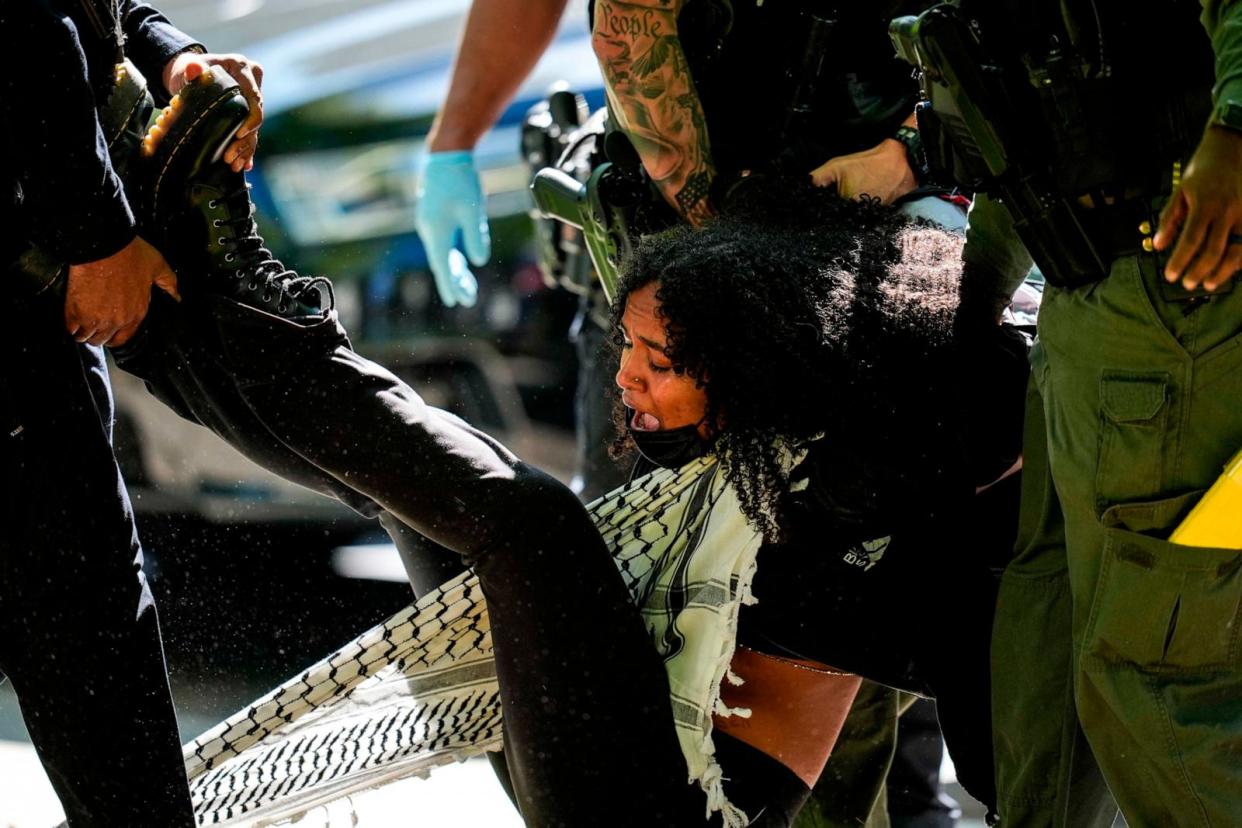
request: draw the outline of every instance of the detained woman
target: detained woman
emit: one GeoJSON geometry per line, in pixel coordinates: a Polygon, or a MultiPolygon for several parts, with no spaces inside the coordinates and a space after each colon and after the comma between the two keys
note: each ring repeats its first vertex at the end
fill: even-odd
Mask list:
{"type": "Polygon", "coordinates": [[[614,310],[621,351],[617,375],[627,443],[641,454],[636,472],[681,464],[709,452],[719,458],[750,522],[765,534],[752,589],[756,602],[740,611],[734,668],[747,682],[721,688],[725,704],[752,708],[751,718],[718,718],[716,744],[727,777],[770,773],[764,788],[785,790],[790,820],[833,747],[823,730],[840,724],[830,713],[843,692],[837,672],[848,671],[896,688],[938,698],[939,715],[961,779],[978,799],[991,801],[988,651],[995,586],[989,565],[1005,558],[1012,539],[1017,478],[1006,479],[1002,496],[976,497],[1013,466],[1018,452],[1025,375],[1025,344],[1005,328],[956,324],[961,238],[908,220],[880,206],[847,202],[792,185],[775,188],[756,183],[722,219],[700,232],[677,229],[642,244],[626,269],[614,310]],[[790,469],[794,445],[806,455],[790,469]]]}
{"type": "MultiPolygon", "coordinates": [[[[617,381],[626,448],[638,449],[634,481],[584,510],[567,490],[459,420],[430,408],[376,365],[366,371],[419,436],[421,461],[398,488],[395,475],[360,469],[350,478],[404,523],[463,556],[472,567],[487,603],[509,764],[521,813],[529,825],[789,825],[826,762],[861,677],[935,698],[961,781],[982,801],[993,802],[988,707],[988,645],[994,588],[975,514],[975,492],[1013,464],[1021,406],[1021,354],[1000,346],[966,354],[953,335],[961,240],[875,205],[844,201],[805,186],[756,187],[701,231],[675,230],[646,239],[625,268],[614,312],[619,351],[617,381]],[[980,422],[1012,422],[1012,439],[979,446],[980,422]],[[1005,385],[1018,390],[1012,401],[983,410],[975,402],[1005,385]]],[[[314,461],[325,468],[344,435],[335,435],[314,461]]],[[[384,633],[393,661],[407,658],[384,633]]],[[[335,420],[350,402],[333,398],[335,420]]],[[[390,749],[370,764],[393,761],[390,749]]]]}

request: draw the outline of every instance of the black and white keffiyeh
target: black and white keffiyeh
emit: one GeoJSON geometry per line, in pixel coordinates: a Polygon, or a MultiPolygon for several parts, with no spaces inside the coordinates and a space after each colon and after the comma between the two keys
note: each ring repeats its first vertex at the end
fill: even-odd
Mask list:
{"type": "MultiPolygon", "coordinates": [[[[475,575],[465,572],[213,728],[184,749],[198,821],[201,825],[274,824],[329,802],[501,746],[501,712],[486,605],[475,575]]],[[[726,800],[712,742],[712,715],[748,715],[748,711],[725,709],[718,693],[734,652],[738,611],[748,601],[761,536],[743,517],[735,492],[714,457],[707,456],[676,470],[659,469],[599,499],[588,507],[635,600],[668,671],[675,722],[690,776],[708,793],[708,815],[720,810],[727,828],[746,825],[747,816],[726,800]]]]}

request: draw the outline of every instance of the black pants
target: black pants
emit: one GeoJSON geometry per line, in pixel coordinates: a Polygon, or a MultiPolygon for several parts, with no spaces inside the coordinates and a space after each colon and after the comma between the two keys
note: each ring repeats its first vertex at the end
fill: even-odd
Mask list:
{"type": "Polygon", "coordinates": [[[3,528],[0,532],[0,669],[10,677],[32,739],[71,826],[194,826],[176,721],[167,679],[154,603],[141,570],[142,557],[128,498],[111,450],[112,402],[101,350],[76,344],[66,333],[59,308],[48,306],[10,308],[0,370],[3,468],[3,528]]]}
{"type": "Polygon", "coordinates": [[[692,825],[704,822],[705,796],[691,784],[675,735],[665,673],[608,552],[584,509],[566,487],[520,461],[495,441],[450,414],[427,406],[408,386],[380,366],[354,354],[333,313],[304,326],[219,297],[196,297],[179,306],[159,295],[138,339],[117,354],[118,364],[146,380],[153,393],[183,415],[205,425],[273,472],[339,498],[366,514],[384,512],[459,555],[475,569],[488,600],[503,707],[510,768],[524,819],[531,825],[692,825]]]}
{"type": "MultiPolygon", "coordinates": [[[[588,503],[625,483],[628,475],[625,465],[609,456],[617,435],[613,414],[615,359],[607,346],[605,329],[591,317],[597,303],[594,296],[583,296],[570,333],[578,361],[577,385],[574,399],[576,455],[572,488],[582,502],[588,503]]],[[[461,572],[465,567],[460,556],[424,538],[391,516],[380,515],[380,521],[394,542],[415,595],[420,597],[461,572]]],[[[487,754],[498,780],[514,805],[518,805],[504,751],[487,754]]]]}

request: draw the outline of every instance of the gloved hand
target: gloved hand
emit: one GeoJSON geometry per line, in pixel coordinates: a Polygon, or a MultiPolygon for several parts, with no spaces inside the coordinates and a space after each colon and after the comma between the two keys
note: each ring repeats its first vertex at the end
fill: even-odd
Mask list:
{"type": "Polygon", "coordinates": [[[473,306],[477,299],[478,287],[476,279],[467,266],[466,257],[454,247],[457,230],[461,231],[464,247],[471,263],[481,267],[490,257],[490,233],[480,180],[470,151],[427,152],[418,160],[415,215],[416,228],[426,250],[440,298],[446,306],[473,306]]]}

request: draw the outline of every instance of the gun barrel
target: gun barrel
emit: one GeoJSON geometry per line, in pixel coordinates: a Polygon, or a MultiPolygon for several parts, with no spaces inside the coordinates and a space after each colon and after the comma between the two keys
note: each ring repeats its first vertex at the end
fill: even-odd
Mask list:
{"type": "Polygon", "coordinates": [[[556,219],[579,229],[583,229],[587,195],[586,186],[568,174],[556,168],[544,168],[535,175],[531,185],[531,191],[537,208],[543,217],[556,219]]]}

